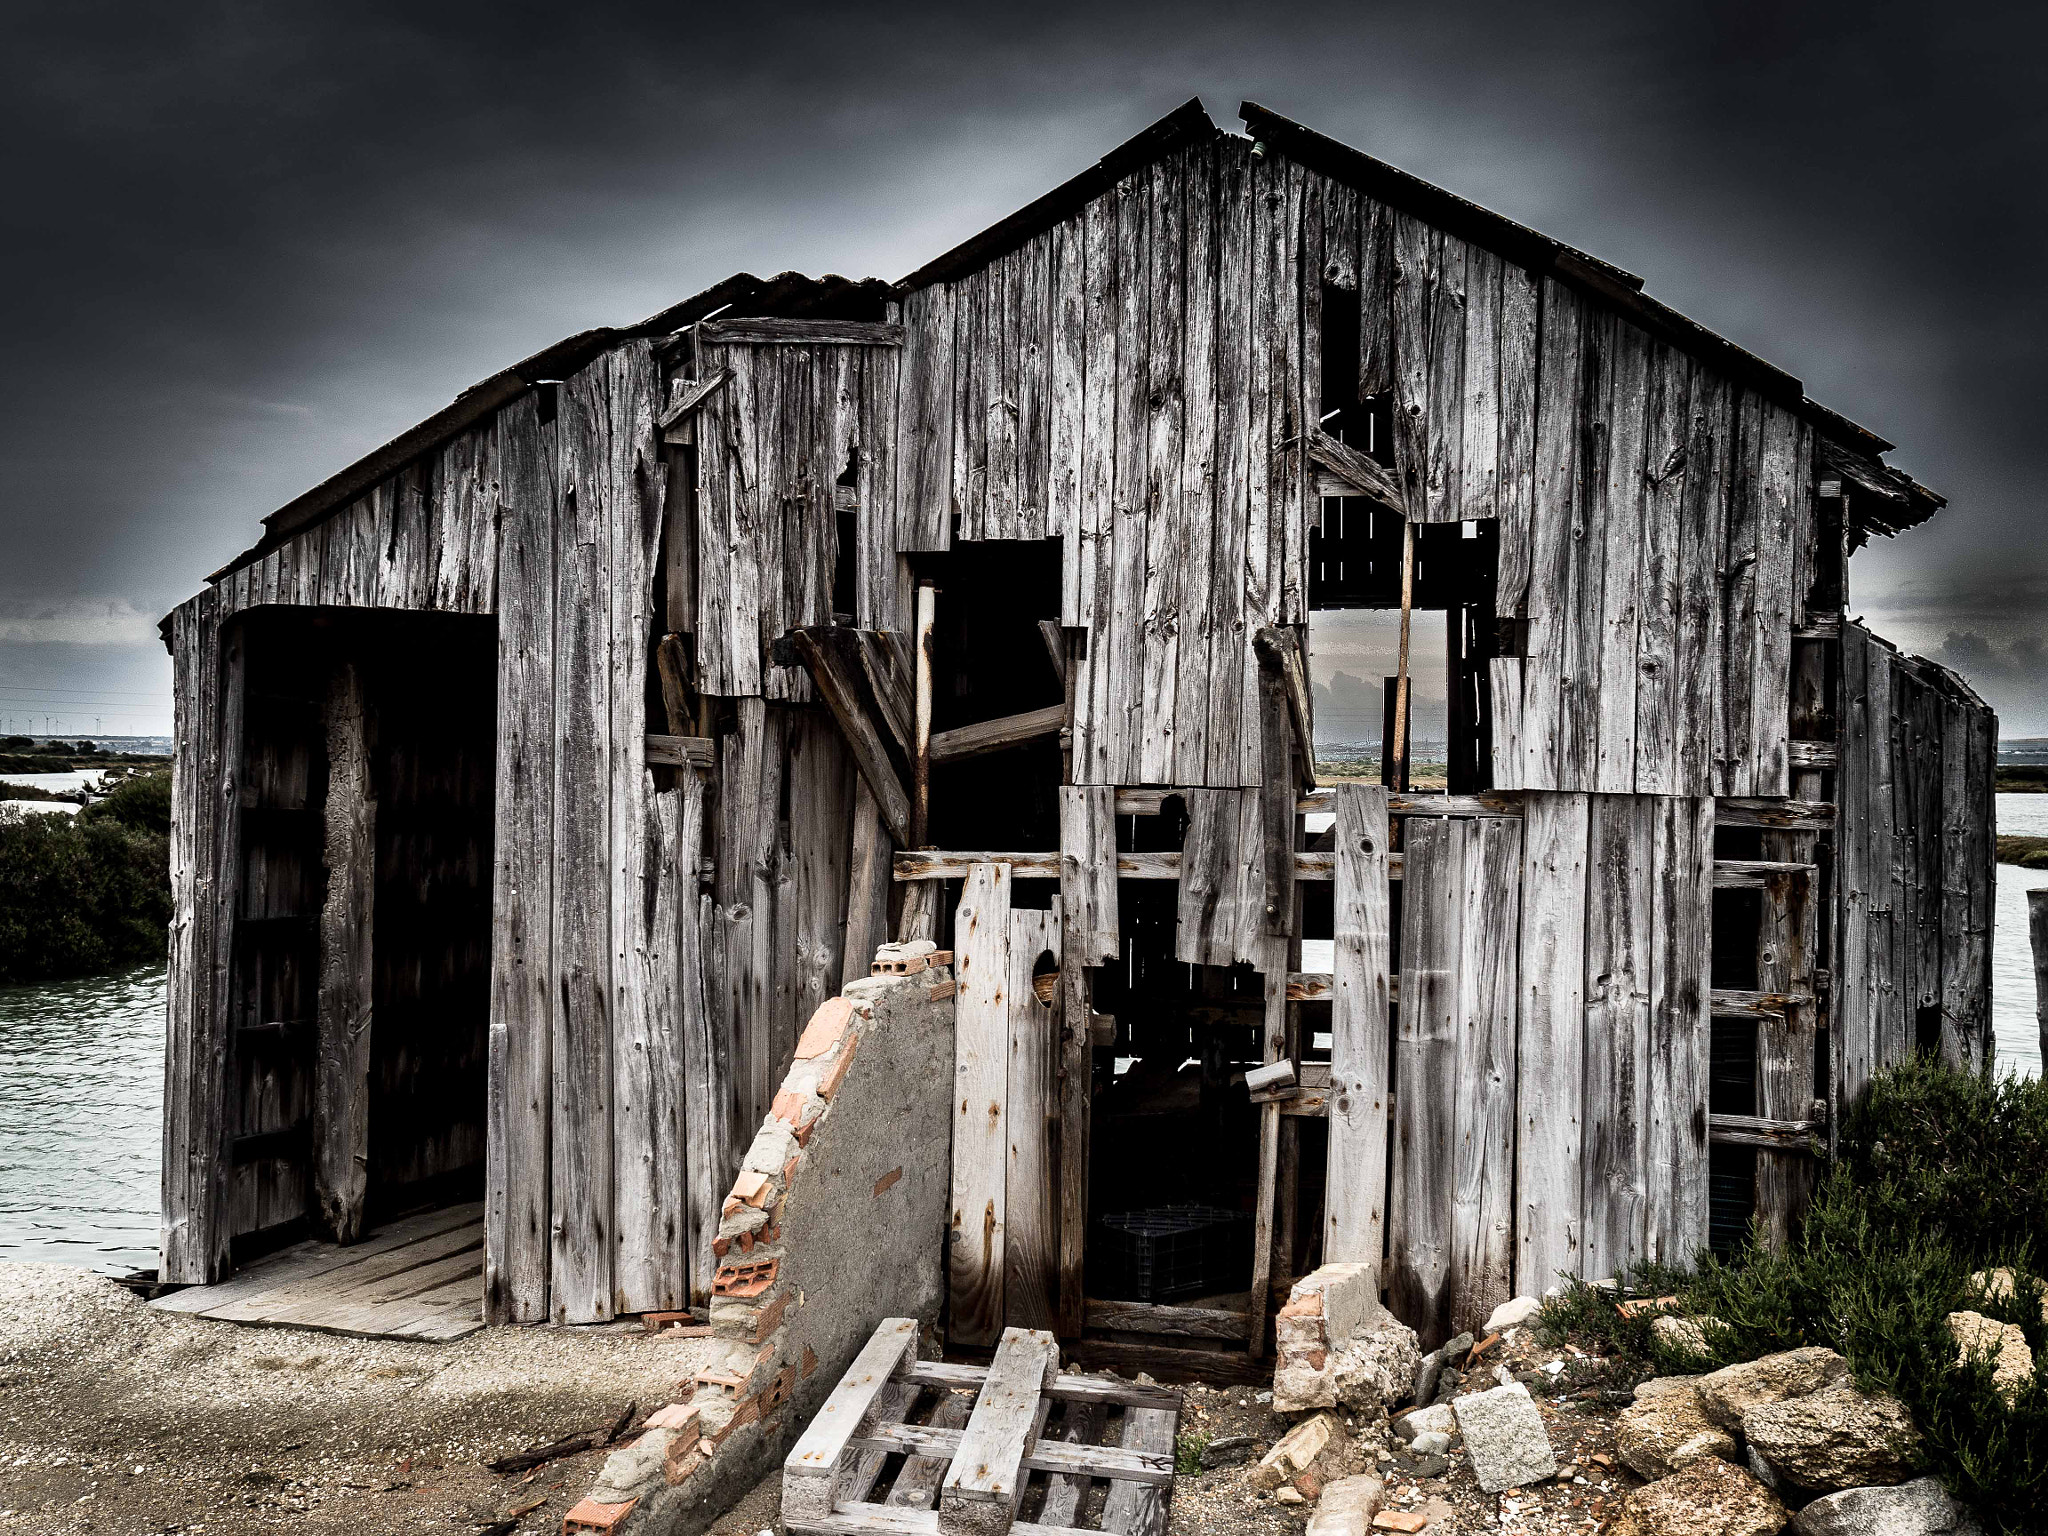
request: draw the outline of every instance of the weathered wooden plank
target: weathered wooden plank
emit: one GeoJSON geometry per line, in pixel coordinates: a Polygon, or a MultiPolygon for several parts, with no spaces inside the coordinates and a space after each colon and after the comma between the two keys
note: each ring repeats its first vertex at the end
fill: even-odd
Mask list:
{"type": "Polygon", "coordinates": [[[842,961],[842,982],[848,982],[867,975],[876,950],[888,940],[888,896],[890,885],[890,837],[882,812],[865,778],[857,778],[854,785],[851,843],[846,902],[846,927],[842,961]]]}
{"type": "Polygon", "coordinates": [[[701,891],[697,877],[707,854],[707,786],[693,774],[678,787],[682,797],[674,857],[677,884],[674,974],[675,1004],[681,1038],[683,1082],[683,1175],[688,1227],[689,1298],[691,1305],[708,1305],[716,1261],[713,1245],[737,1161],[730,1151],[736,1139],[734,1121],[732,1016],[725,991],[724,958],[713,897],[701,891]]]}
{"type": "Polygon", "coordinates": [[[1788,831],[1828,831],[1837,824],[1837,809],[1832,803],[1777,799],[1756,799],[1744,797],[1719,797],[1716,801],[1716,819],[1720,826],[1770,829],[1788,831]]]}
{"type": "Polygon", "coordinates": [[[1528,635],[1522,687],[1525,770],[1518,782],[1534,790],[1567,787],[1561,776],[1560,745],[1564,729],[1565,639],[1572,620],[1567,568],[1573,546],[1572,519],[1578,463],[1577,413],[1583,307],[1576,293],[1547,278],[1541,295],[1539,371],[1545,386],[1537,397],[1529,571],[1525,601],[1528,635]]]}
{"type": "Polygon", "coordinates": [[[495,1323],[535,1323],[548,1317],[549,1188],[554,987],[552,961],[554,809],[555,805],[554,656],[556,471],[554,425],[539,423],[536,399],[529,393],[500,412],[503,517],[497,586],[506,596],[498,620],[499,703],[494,781],[492,981],[487,1092],[485,1316],[495,1323]]]}
{"type": "Polygon", "coordinates": [[[1903,879],[1906,831],[1900,825],[1895,734],[1898,727],[1898,653],[1872,636],[1866,648],[1866,682],[1870,713],[1869,777],[1865,789],[1864,837],[1869,850],[1865,972],[1871,1000],[1871,1072],[1893,1064],[1911,1049],[1912,1037],[1904,993],[1901,932],[1905,925],[1903,879]]]}
{"type": "Polygon", "coordinates": [[[1653,801],[1647,797],[1600,796],[1591,801],[1586,883],[1583,1153],[1584,1272],[1598,1277],[1618,1273],[1642,1262],[1647,1245],[1648,1111],[1653,892],[1651,850],[1653,801]]]}
{"type": "Polygon", "coordinates": [[[217,670],[212,613],[218,588],[211,588],[173,611],[170,630],[173,665],[174,748],[169,856],[172,910],[169,934],[159,1273],[166,1280],[199,1285],[211,1279],[206,1261],[212,1216],[203,1181],[195,1177],[203,1156],[218,1156],[219,1124],[212,1126],[213,1153],[205,1153],[200,1128],[206,1093],[201,1037],[209,1014],[210,930],[213,921],[210,792],[218,766],[217,723],[204,704],[217,670]]]}
{"type": "Polygon", "coordinates": [[[1207,1308],[1192,1308],[1117,1301],[1102,1301],[1090,1298],[1086,1305],[1087,1327],[1098,1330],[1244,1341],[1249,1329],[1244,1313],[1207,1308]]]}
{"type": "Polygon", "coordinates": [[[1515,263],[1502,263],[1499,335],[1499,414],[1498,511],[1500,539],[1496,587],[1496,610],[1504,614],[1520,613],[1526,600],[1533,552],[1537,420],[1538,280],[1515,263]]]}
{"type": "Polygon", "coordinates": [[[968,871],[955,919],[956,991],[955,1008],[955,1113],[948,1273],[951,1302],[949,1337],[961,1344],[990,1344],[1002,1333],[1005,1310],[1005,1199],[1009,1138],[1007,1101],[1010,1046],[1009,1002],[1011,926],[1010,867],[1003,864],[977,864],[968,871]]]}
{"type": "MultiPolygon", "coordinates": [[[[1081,470],[1084,447],[1086,324],[1086,233],[1079,217],[1058,222],[1050,232],[1049,268],[1048,449],[1045,534],[1049,537],[1078,537],[1081,470]]],[[[1079,575],[1079,562],[1063,559],[1063,612],[1071,612],[1069,584],[1079,575]]]]}
{"type": "Polygon", "coordinates": [[[682,735],[650,734],[645,737],[644,760],[647,765],[684,767],[709,770],[715,763],[715,746],[711,738],[682,735]]]}
{"type": "Polygon", "coordinates": [[[790,635],[811,674],[817,695],[831,712],[867,790],[887,822],[891,835],[899,842],[909,841],[911,809],[910,801],[876,722],[867,708],[857,672],[859,643],[845,630],[825,628],[797,628],[790,635]]]}
{"type": "Polygon", "coordinates": [[[1757,712],[1772,706],[1756,694],[1758,646],[1764,644],[1757,605],[1760,561],[1768,552],[1759,548],[1760,498],[1758,484],[1765,404],[1757,394],[1745,390],[1734,398],[1722,557],[1722,676],[1721,703],[1726,759],[1716,793],[1739,796],[1757,796],[1777,792],[1758,778],[1754,754],[1758,735],[1757,712]]]}
{"type": "MultiPolygon", "coordinates": [[[[897,1474],[885,1503],[889,1507],[929,1511],[936,1502],[939,1487],[951,1462],[951,1455],[943,1457],[910,1457],[897,1474]]],[[[971,1398],[956,1391],[944,1390],[929,1419],[931,1428],[958,1429],[966,1424],[972,1408],[971,1398]]],[[[1099,1420],[1101,1409],[1090,1409],[1099,1420]]]]}
{"type": "Polygon", "coordinates": [[[789,784],[787,820],[794,879],[795,932],[791,1034],[782,1050],[794,1049],[795,1034],[838,990],[843,975],[849,867],[854,804],[852,767],[844,742],[817,711],[802,711],[790,722],[787,773],[789,784]]]}
{"type": "Polygon", "coordinates": [[[324,710],[328,782],[324,813],[325,899],[320,913],[319,974],[313,1116],[313,1188],[318,1228],[340,1245],[355,1243],[361,1236],[368,1182],[370,1094],[374,976],[371,947],[375,900],[376,804],[363,685],[355,665],[343,661],[330,676],[324,710]]]}
{"type": "Polygon", "coordinates": [[[1798,554],[1813,516],[1811,427],[1790,411],[1775,405],[1764,407],[1755,493],[1758,499],[1755,617],[1757,625],[1752,689],[1756,704],[1752,719],[1753,794],[1772,796],[1786,793],[1792,630],[1804,616],[1804,590],[1798,554]]]}
{"type": "Polygon", "coordinates": [[[1412,821],[1406,829],[1400,991],[1393,1052],[1394,1105],[1393,1156],[1388,1202],[1389,1238],[1386,1276],[1389,1307],[1432,1349],[1450,1335],[1451,1200],[1456,1178],[1453,1157],[1456,1128],[1455,1074],[1458,1048],[1457,987],[1463,908],[1460,877],[1466,824],[1454,821],[1412,821]]]}
{"type": "Polygon", "coordinates": [[[1517,1069],[1517,1205],[1515,1287],[1518,1294],[1541,1294],[1561,1274],[1579,1276],[1583,1241],[1580,1181],[1583,1142],[1587,853],[1590,824],[1589,800],[1581,794],[1529,794],[1524,824],[1520,1004],[1517,1069]]]}
{"type": "Polygon", "coordinates": [[[1077,953],[1080,964],[1097,965],[1114,962],[1121,950],[1116,880],[1118,875],[1114,819],[1114,791],[1107,786],[1063,786],[1060,792],[1061,822],[1060,881],[1065,945],[1077,953]]]}
{"type": "MultiPolygon", "coordinates": [[[[1271,1310],[1280,1124],[1279,1105],[1269,1102],[1259,1106],[1259,1144],[1254,1212],[1254,1241],[1248,1328],[1250,1356],[1257,1358],[1263,1354],[1267,1319],[1271,1310]]],[[[1265,935],[1259,940],[1264,953],[1260,967],[1263,995],[1262,1060],[1268,1063],[1279,1061],[1288,1051],[1287,1031],[1288,1005],[1286,1001],[1287,959],[1291,946],[1285,935],[1265,935]]]]}
{"type": "Polygon", "coordinates": [[[956,761],[1006,749],[1057,734],[1066,724],[1066,706],[1062,703],[995,719],[935,732],[930,736],[930,755],[933,762],[956,761]]]}
{"type": "Polygon", "coordinates": [[[1871,802],[1874,751],[1881,750],[1882,728],[1873,736],[1873,699],[1870,690],[1871,637],[1861,625],[1847,623],[1841,636],[1838,725],[1841,763],[1836,792],[1841,804],[1842,826],[1836,840],[1839,922],[1831,1021],[1832,1080],[1837,1109],[1853,1102],[1875,1069],[1875,1001],[1871,988],[1870,951],[1873,809],[1871,802]]]}
{"type": "Polygon", "coordinates": [[[1442,242],[1428,224],[1403,212],[1392,216],[1392,304],[1393,462],[1410,522],[1429,520],[1428,482],[1432,431],[1440,422],[1430,409],[1431,354],[1429,324],[1433,280],[1442,242]]]}
{"type": "Polygon", "coordinates": [[[1387,1105],[1392,1086],[1388,1025],[1390,942],[1387,849],[1390,839],[1384,787],[1348,784],[1336,787],[1334,841],[1337,854],[1331,1062],[1331,1102],[1324,1249],[1328,1261],[1381,1264],[1384,1252],[1388,1134],[1387,1105]]]}
{"type": "Polygon", "coordinates": [[[1245,723],[1249,687],[1257,669],[1251,660],[1244,566],[1250,500],[1249,467],[1255,406],[1249,392],[1254,335],[1248,318],[1254,287],[1249,145],[1226,138],[1215,143],[1217,230],[1214,529],[1206,575],[1210,626],[1204,696],[1208,701],[1204,746],[1206,769],[1196,781],[1210,786],[1256,783],[1255,744],[1245,723]]]}
{"type": "Polygon", "coordinates": [[[850,1441],[907,1356],[915,1356],[919,1328],[915,1318],[885,1318],[856,1356],[850,1367],[793,1444],[783,1463],[783,1511],[785,1519],[810,1519],[830,1512],[832,1486],[846,1459],[850,1441]]]}
{"type": "MultiPolygon", "coordinates": [[[[1581,428],[1605,432],[1605,475],[1586,477],[1595,497],[1583,510],[1587,528],[1602,528],[1598,610],[1597,631],[1594,639],[1598,682],[1597,745],[1588,788],[1613,793],[1635,792],[1645,547],[1650,515],[1645,462],[1652,377],[1649,339],[1642,333],[1618,324],[1602,330],[1609,353],[1604,414],[1581,428]]],[[[1598,443],[1584,443],[1589,459],[1600,451],[1598,443]]]]}
{"type": "MultiPolygon", "coordinates": [[[[1012,864],[1014,879],[1056,879],[1061,875],[1059,855],[1050,852],[1006,851],[913,850],[893,855],[894,879],[899,882],[931,882],[963,878],[972,864],[979,862],[1002,862],[1012,864]]],[[[1114,866],[1119,879],[1182,880],[1185,856],[1175,851],[1118,853],[1114,866]]],[[[1294,880],[1327,881],[1334,879],[1335,856],[1328,852],[1297,852],[1291,855],[1294,880]]],[[[1231,901],[1256,903],[1263,898],[1257,868],[1239,872],[1231,901]]],[[[1238,847],[1254,846],[1255,832],[1241,830],[1236,834],[1238,847]]],[[[1400,879],[1400,855],[1393,855],[1391,878],[1400,879]]],[[[1221,791],[1235,796],[1246,791],[1221,791]]]]}
{"type": "Polygon", "coordinates": [[[1620,577],[1632,577],[1633,533],[1616,530],[1610,522],[1612,457],[1608,450],[1617,421],[1616,362],[1623,352],[1624,325],[1610,311],[1588,308],[1581,333],[1575,420],[1577,473],[1572,486],[1571,514],[1575,535],[1566,546],[1563,571],[1567,621],[1559,637],[1562,648],[1558,788],[1594,790],[1601,784],[1599,755],[1607,723],[1601,715],[1602,654],[1606,637],[1605,582],[1609,553],[1616,553],[1620,577]],[[1618,535],[1624,542],[1621,552],[1611,548],[1618,535]]]}
{"type": "Polygon", "coordinates": [[[1185,309],[1185,151],[1155,161],[1148,171],[1150,212],[1148,239],[1147,419],[1146,424],[1141,648],[1135,681],[1139,691],[1125,697],[1143,702],[1137,728],[1135,782],[1160,783],[1176,778],[1178,654],[1185,575],[1187,510],[1181,480],[1186,401],[1183,393],[1185,309]]]}
{"type": "Polygon", "coordinates": [[[1684,708],[1680,693],[1680,633],[1687,575],[1683,562],[1682,529],[1688,486],[1691,362],[1685,355],[1659,342],[1649,348],[1640,506],[1641,553],[1635,671],[1634,787],[1639,793],[1682,794],[1680,724],[1684,708]]]}
{"type": "Polygon", "coordinates": [[[1488,696],[1491,712],[1490,754],[1491,779],[1494,789],[1520,789],[1526,766],[1526,751],[1523,740],[1523,709],[1522,694],[1524,663],[1519,657],[1492,657],[1488,663],[1488,696]]]}
{"type": "Polygon", "coordinates": [[[1707,1140],[1715,1144],[1753,1147],[1778,1153],[1812,1153],[1815,1138],[1825,1134],[1828,1125],[1822,1120],[1775,1120],[1765,1117],[1728,1114],[1713,1114],[1706,1117],[1707,1140]]]}
{"type": "Polygon", "coordinates": [[[1003,1318],[1010,1326],[1050,1328],[1055,1319],[1058,1231],[1058,1197],[1051,1157],[1050,1130],[1057,1118],[1057,1038],[1060,1014],[1056,992],[1051,1003],[1040,1003],[1032,982],[1041,969],[1055,975],[1061,959],[1062,915],[1057,897],[1051,910],[1018,909],[1010,913],[1009,974],[1007,983],[1008,1063],[1003,1119],[1008,1148],[1003,1209],[1004,1249],[1003,1318]]]}
{"type": "Polygon", "coordinates": [[[1185,244],[1178,490],[1174,508],[1180,547],[1174,552],[1179,582],[1174,643],[1174,698],[1200,702],[1199,707],[1174,709],[1171,756],[1162,779],[1206,783],[1213,655],[1219,624],[1219,608],[1228,608],[1229,599],[1214,580],[1213,556],[1218,522],[1216,463],[1218,428],[1218,210],[1215,200],[1216,157],[1210,146],[1203,145],[1183,153],[1184,240],[1185,244]]]}
{"type": "MultiPolygon", "coordinates": [[[[1125,1480],[1113,1481],[1102,1512],[1102,1530],[1126,1536],[1165,1536],[1170,1508],[1170,1485],[1166,1488],[1125,1480]]],[[[1134,1408],[1126,1416],[1123,1434],[1124,1448],[1161,1457],[1170,1457],[1173,1451],[1178,1414],[1168,1409],[1134,1408]]]]}
{"type": "Polygon", "coordinates": [[[1456,974],[1453,1177],[1449,1253],[1449,1327],[1477,1331],[1492,1310],[1510,1298],[1514,1224],[1515,1058],[1522,825],[1499,819],[1464,823],[1460,834],[1458,947],[1455,953],[1456,974]]]}
{"type": "MultiPolygon", "coordinates": [[[[1200,789],[1185,792],[1189,823],[1176,873],[1180,880],[1175,956],[1188,963],[1226,966],[1254,962],[1262,953],[1258,942],[1265,899],[1261,875],[1264,841],[1257,790],[1200,789]]],[[[1127,855],[1117,858],[1119,874],[1126,865],[1152,862],[1127,855]]]]}
{"type": "MultiPolygon", "coordinates": [[[[1044,1502],[1039,1513],[1039,1524],[1056,1527],[1076,1525],[1092,1479],[1082,1474],[1052,1476],[1048,1481],[1044,1502]]],[[[1091,1445],[1100,1441],[1106,1415],[1102,1405],[1074,1404],[1066,1408],[1061,1432],[1062,1438],[1070,1444],[1091,1445]]]]}
{"type": "MultiPolygon", "coordinates": [[[[1764,992],[1807,996],[1809,1001],[1773,1012],[1758,1021],[1756,1071],[1758,1113],[1767,1118],[1790,1120],[1808,1118],[1814,1095],[1815,1048],[1812,994],[1817,890],[1806,870],[1776,873],[1765,887],[1756,948],[1758,989],[1764,992]]],[[[1758,1159],[1755,1214],[1768,1242],[1782,1250],[1810,1198],[1812,1167],[1802,1161],[1769,1157],[1758,1159]]],[[[1779,833],[1767,837],[1812,843],[1813,834],[1779,833]]]]}
{"type": "Polygon", "coordinates": [[[896,548],[902,551],[942,550],[949,547],[951,528],[952,401],[955,346],[955,299],[952,285],[937,284],[907,293],[902,301],[905,342],[898,386],[896,548]]]}
{"type": "Polygon", "coordinates": [[[1042,1393],[1058,1373],[1058,1345],[1050,1333],[1014,1328],[1004,1329],[949,1472],[940,1489],[940,1531],[997,1528],[975,1506],[1013,1512],[1024,1488],[1023,1459],[1042,1419],[1042,1393]]]}
{"type": "Polygon", "coordinates": [[[1655,1262],[1688,1266],[1706,1246],[1708,1213],[1707,1146],[1702,1131],[1708,1103],[1709,1058],[1708,973],[1712,936],[1713,802],[1707,797],[1658,799],[1652,809],[1650,873],[1652,887],[1649,1072],[1645,1101],[1647,1196],[1646,1257],[1655,1262]]]}
{"type": "Polygon", "coordinates": [[[816,318],[747,317],[734,319],[702,321],[695,328],[699,345],[717,344],[902,347],[905,343],[905,328],[899,324],[816,318]]]}

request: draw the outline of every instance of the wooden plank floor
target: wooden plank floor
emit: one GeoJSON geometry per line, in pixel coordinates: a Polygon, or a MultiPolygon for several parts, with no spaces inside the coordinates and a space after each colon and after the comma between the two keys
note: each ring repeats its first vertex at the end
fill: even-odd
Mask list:
{"type": "Polygon", "coordinates": [[[149,1303],[158,1309],[256,1325],[291,1326],[358,1336],[451,1340],[481,1329],[483,1231],[481,1203],[470,1203],[412,1215],[388,1224],[348,1248],[315,1241],[299,1243],[252,1263],[221,1284],[184,1288],[149,1303]]]}

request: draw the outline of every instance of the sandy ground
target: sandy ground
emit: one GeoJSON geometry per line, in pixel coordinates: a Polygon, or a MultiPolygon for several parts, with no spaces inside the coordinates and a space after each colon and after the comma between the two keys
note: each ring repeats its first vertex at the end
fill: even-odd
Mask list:
{"type": "Polygon", "coordinates": [[[651,1337],[632,1326],[588,1329],[490,1329],[449,1345],[346,1338],[295,1329],[260,1329],[153,1312],[126,1290],[82,1270],[56,1265],[0,1264],[0,1532],[153,1536],[174,1532],[395,1533],[473,1531],[534,1503],[516,1527],[522,1532],[559,1531],[562,1512],[591,1485],[602,1452],[557,1461],[526,1477],[500,1478],[482,1469],[482,1460],[609,1423],[632,1401],[645,1411],[671,1400],[712,1348],[705,1340],[651,1337]]]}

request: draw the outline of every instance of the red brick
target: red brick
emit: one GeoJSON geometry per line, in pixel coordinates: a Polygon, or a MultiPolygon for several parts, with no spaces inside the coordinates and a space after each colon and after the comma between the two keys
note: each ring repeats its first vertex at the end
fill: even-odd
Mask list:
{"type": "Polygon", "coordinates": [[[800,1160],[800,1155],[792,1155],[786,1162],[782,1169],[781,1178],[783,1188],[787,1190],[793,1179],[794,1172],[800,1160]]]}
{"type": "Polygon", "coordinates": [[[565,1536],[578,1532],[609,1533],[617,1529],[638,1502],[637,1498],[614,1504],[600,1504],[586,1497],[565,1515],[562,1529],[565,1536]]]}
{"type": "Polygon", "coordinates": [[[771,1108],[771,1114],[794,1127],[799,1123],[805,1106],[808,1102],[808,1095],[781,1090],[776,1095],[771,1108]]]}
{"type": "Polygon", "coordinates": [[[686,1447],[672,1441],[664,1458],[664,1480],[668,1486],[677,1486],[683,1483],[706,1459],[698,1443],[693,1439],[686,1447]]]}
{"type": "Polygon", "coordinates": [[[725,1266],[714,1273],[713,1295],[744,1299],[763,1294],[773,1283],[779,1266],[779,1257],[764,1260],[725,1266]]]}
{"type": "Polygon", "coordinates": [[[768,1339],[779,1325],[789,1298],[789,1292],[785,1289],[774,1300],[758,1311],[753,1324],[750,1342],[761,1343],[768,1339]]]}
{"type": "Polygon", "coordinates": [[[802,1376],[807,1379],[814,1373],[819,1363],[812,1347],[807,1343],[804,1348],[802,1359],[802,1376]]]}
{"type": "Polygon", "coordinates": [[[1322,1294],[1318,1291],[1312,1291],[1290,1299],[1277,1315],[1281,1317],[1320,1317],[1323,1313],[1322,1294]]]}
{"type": "Polygon", "coordinates": [[[853,1013],[852,1001],[844,997],[833,997],[821,1005],[811,1018],[797,1044],[794,1055],[796,1060],[808,1060],[824,1055],[841,1037],[853,1013]]]}
{"type": "Polygon", "coordinates": [[[731,1246],[731,1239],[723,1237],[716,1237],[712,1242],[715,1258],[723,1259],[731,1246]]]}
{"type": "Polygon", "coordinates": [[[818,1090],[821,1097],[829,1101],[835,1096],[849,1068],[855,1053],[858,1037],[849,1035],[846,1039],[840,1052],[818,1090]]]}
{"type": "Polygon", "coordinates": [[[1321,1370],[1325,1365],[1327,1358],[1326,1350],[1320,1349],[1313,1349],[1303,1352],[1300,1358],[1307,1367],[1313,1370],[1321,1370]]]}

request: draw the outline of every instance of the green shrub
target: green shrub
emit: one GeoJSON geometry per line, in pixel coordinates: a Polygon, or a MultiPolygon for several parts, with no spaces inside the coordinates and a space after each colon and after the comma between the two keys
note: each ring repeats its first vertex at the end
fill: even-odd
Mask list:
{"type": "Polygon", "coordinates": [[[0,825],[0,982],[18,982],[89,973],[164,957],[170,911],[167,838],[158,832],[134,829],[111,817],[88,820],[82,815],[36,814],[0,825]]]}
{"type": "Polygon", "coordinates": [[[80,814],[87,820],[110,820],[134,829],[168,837],[171,818],[171,774],[164,772],[128,778],[119,784],[102,800],[85,808],[80,814]]]}

